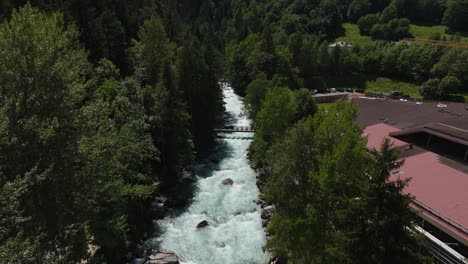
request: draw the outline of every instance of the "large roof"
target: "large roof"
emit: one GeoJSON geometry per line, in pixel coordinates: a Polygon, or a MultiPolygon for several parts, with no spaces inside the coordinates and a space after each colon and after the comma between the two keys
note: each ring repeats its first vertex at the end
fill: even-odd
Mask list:
{"type": "Polygon", "coordinates": [[[365,98],[356,98],[352,100],[358,107],[360,114],[357,119],[357,123],[367,126],[381,123],[385,123],[402,130],[416,127],[426,125],[430,123],[438,123],[453,127],[457,129],[468,131],[468,112],[465,108],[465,105],[461,103],[446,103],[440,104],[436,102],[432,103],[426,102],[419,103],[410,101],[388,100],[365,98]],[[438,107],[438,105],[446,105],[446,107],[438,107]]]}
{"type": "Polygon", "coordinates": [[[405,192],[415,196],[413,207],[419,211],[422,217],[459,241],[468,246],[468,166],[461,161],[442,156],[423,148],[416,146],[409,147],[410,143],[400,140],[403,136],[421,133],[440,137],[455,143],[468,146],[468,112],[463,104],[455,103],[449,104],[445,107],[437,103],[422,103],[388,100],[357,98],[352,101],[358,106],[360,113],[357,119],[358,124],[366,126],[364,132],[368,139],[368,148],[378,148],[384,138],[388,137],[394,145],[401,150],[401,157],[405,159],[403,167],[393,174],[391,178],[412,178],[405,192]]]}
{"type": "Polygon", "coordinates": [[[425,133],[439,137],[463,145],[468,146],[468,131],[460,128],[455,127],[441,123],[431,123],[419,126],[402,131],[395,131],[388,134],[393,137],[404,136],[420,133],[425,133]]]}
{"type": "Polygon", "coordinates": [[[426,152],[421,154],[406,158],[403,166],[392,177],[411,178],[408,186],[404,191],[415,196],[415,202],[416,208],[422,212],[426,216],[425,219],[438,226],[468,246],[468,173],[453,168],[444,164],[446,158],[430,152],[426,152]]]}

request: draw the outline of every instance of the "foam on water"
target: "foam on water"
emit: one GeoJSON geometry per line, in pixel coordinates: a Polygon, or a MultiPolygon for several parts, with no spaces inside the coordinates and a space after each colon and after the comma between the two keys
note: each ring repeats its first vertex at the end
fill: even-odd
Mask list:
{"type": "MultiPolygon", "coordinates": [[[[263,228],[259,209],[255,202],[260,194],[256,185],[255,172],[250,168],[246,155],[250,140],[222,139],[220,149],[223,158],[218,165],[202,162],[196,166],[195,174],[197,178],[193,203],[181,214],[175,218],[167,218],[158,222],[162,230],[160,238],[162,249],[174,251],[185,264],[261,264],[266,262],[269,256],[262,249],[266,242],[265,232],[263,228]],[[206,219],[210,225],[203,229],[197,230],[196,225],[206,219]],[[234,182],[233,186],[222,186],[221,181],[230,177],[234,182]]],[[[223,85],[224,100],[227,114],[227,123],[236,126],[250,126],[250,120],[243,116],[243,103],[240,97],[235,94],[229,86],[223,85]]]]}

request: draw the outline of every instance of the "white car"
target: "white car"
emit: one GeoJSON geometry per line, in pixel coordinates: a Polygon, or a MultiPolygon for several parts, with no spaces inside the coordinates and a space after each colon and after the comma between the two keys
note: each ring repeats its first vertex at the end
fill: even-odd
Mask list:
{"type": "Polygon", "coordinates": [[[330,92],[337,92],[337,89],[336,88],[332,88],[331,87],[330,92]]]}

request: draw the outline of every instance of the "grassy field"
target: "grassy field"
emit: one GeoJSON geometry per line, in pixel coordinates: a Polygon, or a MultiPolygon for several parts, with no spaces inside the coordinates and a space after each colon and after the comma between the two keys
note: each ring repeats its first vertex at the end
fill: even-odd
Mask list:
{"type": "Polygon", "coordinates": [[[361,46],[369,43],[373,41],[372,40],[369,36],[361,36],[359,30],[358,26],[355,24],[348,23],[344,23],[343,26],[345,30],[346,34],[346,35],[339,38],[335,41],[341,41],[352,42],[355,44],[361,45],[361,46]]]}
{"type": "Polygon", "coordinates": [[[336,104],[337,103],[319,103],[318,105],[319,111],[324,111],[329,110],[332,106],[336,104]]]}
{"type": "MultiPolygon", "coordinates": [[[[412,84],[407,82],[381,77],[377,77],[367,76],[367,80],[357,78],[353,78],[347,79],[346,85],[341,82],[335,82],[337,83],[330,82],[333,78],[327,81],[327,87],[336,87],[340,88],[351,87],[355,89],[360,89],[364,88],[366,93],[368,92],[387,93],[391,91],[397,91],[416,99],[422,99],[422,97],[419,93],[419,85],[412,84]]],[[[453,94],[448,101],[463,102],[464,97],[464,102],[468,102],[468,92],[453,94]]],[[[319,104],[319,109],[328,109],[332,104],[325,103],[323,104],[319,104]]],[[[341,80],[343,78],[337,78],[341,80]]]]}
{"type": "Polygon", "coordinates": [[[366,92],[376,92],[387,93],[391,91],[397,91],[407,95],[413,98],[417,98],[419,99],[423,97],[419,93],[419,86],[412,84],[386,78],[379,77],[374,80],[368,81],[366,82],[365,89],[366,92]]]}
{"type": "MultiPolygon", "coordinates": [[[[367,44],[372,42],[372,38],[368,36],[361,36],[359,30],[358,26],[356,24],[348,23],[344,23],[343,27],[345,30],[345,36],[340,37],[335,41],[341,41],[352,42],[356,44],[363,45],[367,44]]],[[[410,27],[410,31],[412,35],[416,38],[429,39],[431,33],[439,33],[443,36],[449,38],[454,35],[446,33],[447,27],[442,25],[430,26],[416,25],[412,24],[410,27]]],[[[461,32],[463,42],[468,42],[468,33],[461,32]]]]}
{"type": "MultiPolygon", "coordinates": [[[[439,33],[447,38],[449,38],[454,35],[450,34],[447,34],[446,31],[447,27],[445,26],[440,25],[434,26],[429,26],[413,25],[413,23],[410,27],[410,31],[412,35],[416,38],[427,39],[429,39],[431,33],[439,33]]],[[[468,36],[466,33],[462,33],[462,41],[464,42],[468,42],[468,36]]]]}

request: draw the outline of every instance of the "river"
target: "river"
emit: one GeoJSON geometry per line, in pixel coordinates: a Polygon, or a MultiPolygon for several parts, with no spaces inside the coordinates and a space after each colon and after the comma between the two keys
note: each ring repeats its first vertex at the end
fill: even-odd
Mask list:
{"type": "MultiPolygon", "coordinates": [[[[161,249],[170,250],[176,253],[184,264],[262,264],[268,261],[269,255],[263,251],[266,241],[265,231],[262,227],[260,208],[255,203],[259,195],[259,190],[256,184],[256,176],[247,159],[247,150],[252,140],[224,138],[218,141],[216,152],[220,159],[218,164],[211,163],[209,159],[198,161],[195,166],[194,175],[196,179],[194,186],[194,197],[192,202],[185,211],[174,218],[166,218],[157,222],[161,229],[161,233],[158,238],[161,249]],[[197,230],[196,225],[206,219],[209,223],[208,227],[197,230]],[[222,180],[231,178],[235,183],[231,186],[225,186],[221,184],[222,180]]],[[[241,126],[250,126],[250,120],[243,115],[243,99],[235,94],[232,88],[227,85],[222,85],[226,112],[226,125],[241,126]]],[[[245,137],[246,133],[234,133],[228,136],[239,137],[245,137]]]]}

